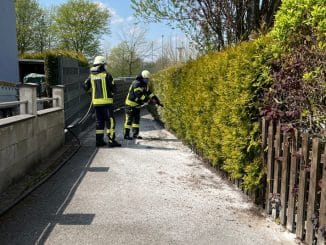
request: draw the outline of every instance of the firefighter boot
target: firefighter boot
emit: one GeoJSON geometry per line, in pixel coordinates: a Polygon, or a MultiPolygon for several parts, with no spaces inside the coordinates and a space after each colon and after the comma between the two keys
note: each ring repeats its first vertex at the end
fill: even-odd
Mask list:
{"type": "Polygon", "coordinates": [[[133,128],[133,138],[136,139],[142,139],[141,135],[140,137],[139,134],[139,128],[133,128]]]}
{"type": "Polygon", "coordinates": [[[123,129],[125,130],[124,133],[124,139],[131,140],[134,138],[130,137],[129,132],[130,134],[130,129],[128,128],[123,129]]]}
{"type": "Polygon", "coordinates": [[[121,144],[119,143],[115,140],[115,136],[112,137],[112,139],[109,135],[108,137],[109,141],[108,146],[111,147],[121,147],[121,144]]]}
{"type": "Polygon", "coordinates": [[[103,138],[103,135],[101,134],[97,134],[96,137],[96,147],[99,147],[107,145],[106,144],[106,143],[103,138]]]}
{"type": "Polygon", "coordinates": [[[111,147],[121,147],[121,144],[115,140],[110,141],[112,140],[110,140],[108,146],[111,147]]]}

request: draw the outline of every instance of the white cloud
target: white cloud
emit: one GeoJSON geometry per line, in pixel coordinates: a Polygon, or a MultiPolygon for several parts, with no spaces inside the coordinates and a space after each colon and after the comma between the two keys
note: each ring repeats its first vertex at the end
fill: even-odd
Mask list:
{"type": "Polygon", "coordinates": [[[119,24],[125,22],[124,18],[117,14],[117,13],[114,9],[110,8],[108,8],[111,14],[111,23],[114,24],[119,24]]]}
{"type": "Polygon", "coordinates": [[[105,9],[109,9],[104,3],[100,2],[96,2],[96,4],[100,7],[98,8],[105,9]]]}
{"type": "Polygon", "coordinates": [[[126,18],[123,17],[118,14],[115,9],[108,7],[109,10],[111,15],[111,23],[112,25],[123,24],[129,23],[133,21],[134,21],[134,17],[133,16],[129,16],[126,18]]]}
{"type": "Polygon", "coordinates": [[[134,19],[134,16],[129,16],[128,18],[127,16],[127,20],[126,18],[127,22],[131,22],[134,21],[135,17],[134,19]]]}
{"type": "Polygon", "coordinates": [[[115,9],[109,7],[104,3],[100,1],[95,1],[98,5],[100,8],[109,10],[111,16],[110,21],[112,25],[125,24],[129,23],[134,21],[135,19],[132,15],[125,18],[119,15],[115,9]]]}

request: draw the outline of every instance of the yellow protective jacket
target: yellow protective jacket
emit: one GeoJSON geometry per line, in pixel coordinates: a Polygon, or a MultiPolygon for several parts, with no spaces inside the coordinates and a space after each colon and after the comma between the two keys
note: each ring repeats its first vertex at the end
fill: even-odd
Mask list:
{"type": "Polygon", "coordinates": [[[148,84],[142,81],[141,77],[138,76],[132,83],[130,86],[128,94],[126,98],[125,103],[127,106],[136,107],[141,105],[148,101],[153,97],[155,96],[151,91],[148,84]]]}
{"type": "Polygon", "coordinates": [[[101,106],[111,104],[113,104],[113,96],[116,91],[116,88],[111,74],[107,73],[103,66],[96,66],[91,68],[91,72],[89,78],[85,81],[84,86],[85,90],[89,91],[90,90],[91,90],[92,96],[92,100],[93,106],[101,106]]]}

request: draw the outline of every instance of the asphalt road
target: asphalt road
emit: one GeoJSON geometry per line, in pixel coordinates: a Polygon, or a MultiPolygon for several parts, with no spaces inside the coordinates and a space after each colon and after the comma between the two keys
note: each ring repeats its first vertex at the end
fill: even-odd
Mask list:
{"type": "Polygon", "coordinates": [[[83,146],[75,156],[58,172],[15,207],[0,218],[0,244],[60,244],[188,244],[257,245],[295,244],[293,235],[261,215],[259,211],[244,194],[219,176],[214,170],[202,162],[180,141],[153,121],[148,114],[142,117],[141,123],[143,140],[127,141],[121,139],[122,117],[118,117],[117,138],[124,145],[120,148],[95,148],[94,130],[85,133],[82,140],[83,146]]]}

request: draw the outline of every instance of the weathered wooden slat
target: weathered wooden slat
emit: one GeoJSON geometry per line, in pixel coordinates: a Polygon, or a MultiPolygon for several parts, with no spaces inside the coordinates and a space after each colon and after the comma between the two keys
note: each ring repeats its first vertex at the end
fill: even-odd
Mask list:
{"type": "Polygon", "coordinates": [[[280,200],[278,199],[279,197],[280,192],[281,170],[281,163],[279,160],[280,156],[281,158],[282,150],[282,141],[281,126],[280,122],[278,122],[276,128],[275,140],[275,144],[274,149],[275,147],[274,167],[274,174],[273,189],[273,193],[275,201],[275,206],[272,210],[272,216],[275,220],[279,215],[279,207],[278,205],[280,200]]]}
{"type": "Polygon", "coordinates": [[[319,219],[319,226],[317,240],[317,244],[320,245],[325,245],[326,243],[325,233],[326,231],[326,143],[324,146],[324,153],[322,156],[321,162],[323,162],[323,170],[321,184],[321,198],[320,202],[319,219]]]}
{"type": "Polygon", "coordinates": [[[269,121],[268,130],[268,134],[267,143],[268,147],[267,160],[267,172],[266,191],[266,204],[265,209],[267,214],[271,214],[271,205],[270,200],[271,202],[271,196],[273,192],[273,186],[274,162],[274,151],[275,153],[274,146],[274,139],[275,125],[273,121],[269,121]]]}
{"type": "Polygon", "coordinates": [[[235,184],[239,189],[240,187],[240,183],[239,179],[235,179],[235,184]]]}
{"type": "MultiPolygon", "coordinates": [[[[261,141],[262,151],[263,154],[265,151],[266,146],[267,148],[268,131],[268,127],[269,123],[267,122],[265,118],[262,118],[261,125],[262,132],[261,137],[262,137],[261,141]]],[[[264,159],[266,159],[266,154],[265,157],[264,159]]],[[[264,155],[263,156],[264,158],[264,155]]]]}
{"type": "Polygon", "coordinates": [[[323,154],[322,154],[321,158],[321,162],[322,164],[326,164],[326,153],[325,153],[323,154]]]}
{"type": "MultiPolygon", "coordinates": [[[[261,154],[262,166],[267,168],[267,150],[268,128],[268,123],[265,118],[262,118],[261,123],[262,134],[261,135],[261,154]]],[[[266,188],[261,188],[259,192],[257,194],[256,200],[260,203],[266,208],[266,200],[268,197],[266,193],[266,188]]],[[[262,181],[264,187],[265,185],[266,187],[266,179],[262,181]]]]}
{"type": "Polygon", "coordinates": [[[287,216],[287,206],[288,202],[289,186],[289,174],[290,164],[289,143],[289,135],[285,134],[283,136],[282,167],[281,183],[280,202],[281,200],[280,216],[279,214],[281,224],[284,225],[286,224],[287,216]]]}
{"type": "Polygon", "coordinates": [[[302,137],[302,142],[300,164],[300,172],[298,190],[297,216],[296,229],[296,237],[302,240],[304,236],[305,222],[306,214],[305,216],[306,204],[306,195],[307,177],[307,173],[305,169],[306,164],[307,166],[308,160],[308,153],[309,139],[308,134],[303,134],[302,137]]]}
{"type": "Polygon", "coordinates": [[[307,244],[313,244],[314,238],[315,237],[314,222],[316,222],[319,220],[313,220],[317,217],[315,216],[316,210],[317,194],[318,182],[320,179],[320,175],[321,173],[317,170],[319,169],[321,153],[320,140],[319,138],[314,138],[313,140],[312,151],[312,156],[310,170],[309,194],[308,196],[307,217],[306,233],[305,240],[307,244]]]}
{"type": "Polygon", "coordinates": [[[298,147],[298,132],[299,131],[295,130],[292,140],[291,145],[291,164],[290,168],[289,185],[289,196],[288,201],[287,218],[287,222],[286,226],[289,231],[294,232],[295,228],[295,224],[296,200],[297,194],[296,196],[297,190],[297,175],[299,174],[297,170],[298,170],[298,159],[297,155],[298,147]]]}

